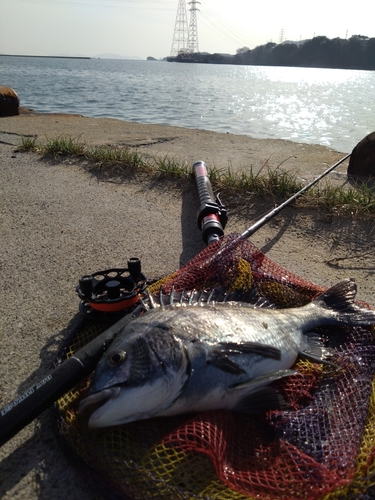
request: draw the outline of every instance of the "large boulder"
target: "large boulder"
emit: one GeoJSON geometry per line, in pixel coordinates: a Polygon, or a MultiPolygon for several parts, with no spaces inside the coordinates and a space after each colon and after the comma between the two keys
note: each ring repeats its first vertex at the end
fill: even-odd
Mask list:
{"type": "Polygon", "coordinates": [[[20,103],[19,98],[16,92],[12,88],[5,86],[0,86],[0,117],[19,115],[19,107],[20,103]]]}
{"type": "Polygon", "coordinates": [[[371,179],[375,180],[375,132],[372,132],[361,140],[355,147],[352,152],[349,162],[347,173],[349,178],[363,182],[365,182],[371,179]]]}

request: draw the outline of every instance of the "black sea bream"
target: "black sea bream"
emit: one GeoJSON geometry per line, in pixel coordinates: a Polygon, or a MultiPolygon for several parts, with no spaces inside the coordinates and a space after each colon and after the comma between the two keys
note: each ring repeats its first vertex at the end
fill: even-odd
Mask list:
{"type": "Polygon", "coordinates": [[[99,363],[87,394],[80,404],[80,411],[93,411],[89,420],[89,427],[94,428],[118,425],[142,419],[209,410],[224,409],[251,413],[264,412],[281,404],[280,398],[274,388],[268,385],[274,381],[297,372],[291,369],[299,355],[309,350],[309,332],[319,326],[345,324],[353,326],[375,324],[375,312],[358,306],[354,302],[357,287],[353,280],[346,280],[336,285],[304,307],[281,309],[258,308],[243,302],[216,302],[188,304],[174,304],[152,309],[130,322],[120,331],[112,344],[99,363]]]}

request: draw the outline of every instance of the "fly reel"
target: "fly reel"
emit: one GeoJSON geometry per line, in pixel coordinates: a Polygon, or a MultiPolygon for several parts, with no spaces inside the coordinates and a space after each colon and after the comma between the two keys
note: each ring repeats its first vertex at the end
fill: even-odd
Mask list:
{"type": "Polygon", "coordinates": [[[140,299],[140,295],[144,293],[147,285],[147,278],[141,271],[141,264],[140,259],[136,258],[128,259],[128,268],[113,268],[82,276],[79,280],[79,284],[76,288],[76,292],[81,300],[79,307],[80,312],[87,318],[94,320],[107,321],[113,321],[131,311],[140,299]]]}

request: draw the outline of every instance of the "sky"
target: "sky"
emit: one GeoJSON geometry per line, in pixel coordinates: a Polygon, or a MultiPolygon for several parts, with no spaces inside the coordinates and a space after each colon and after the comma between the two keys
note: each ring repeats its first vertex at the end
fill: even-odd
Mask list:
{"type": "MultiPolygon", "coordinates": [[[[61,55],[99,57],[105,55],[144,59],[150,56],[160,59],[170,55],[171,51],[179,0],[0,0],[0,54],[27,55],[61,55]]],[[[375,24],[371,12],[374,0],[358,0],[354,3],[335,0],[316,0],[312,3],[299,0],[259,0],[255,2],[248,0],[201,0],[196,5],[198,44],[200,52],[235,54],[238,48],[247,47],[251,49],[268,42],[279,43],[282,39],[298,41],[322,35],[332,38],[349,38],[354,35],[375,37],[375,24]]],[[[188,16],[190,6],[187,2],[188,16]]]]}

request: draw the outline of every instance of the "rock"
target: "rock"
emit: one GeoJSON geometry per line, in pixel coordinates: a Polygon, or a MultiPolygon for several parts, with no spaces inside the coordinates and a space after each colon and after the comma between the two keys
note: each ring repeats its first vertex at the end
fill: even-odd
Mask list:
{"type": "Polygon", "coordinates": [[[0,117],[19,115],[19,107],[20,101],[18,96],[16,92],[12,88],[5,86],[0,86],[0,117]]]}
{"type": "Polygon", "coordinates": [[[348,177],[363,182],[371,179],[375,180],[375,132],[372,132],[361,140],[355,147],[352,152],[349,162],[347,173],[348,177]]]}

